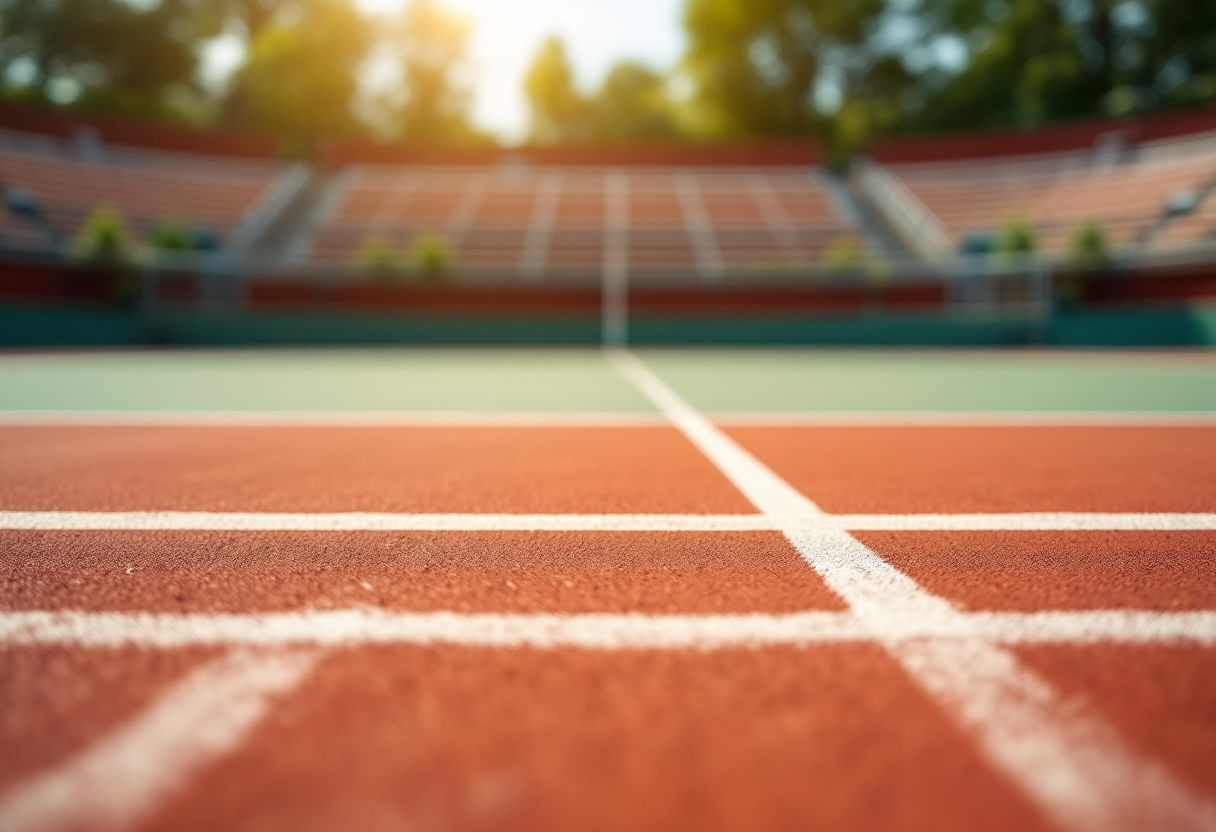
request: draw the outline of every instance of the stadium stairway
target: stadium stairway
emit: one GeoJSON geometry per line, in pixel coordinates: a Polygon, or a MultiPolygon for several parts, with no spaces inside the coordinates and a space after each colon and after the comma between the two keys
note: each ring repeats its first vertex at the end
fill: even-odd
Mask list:
{"type": "Polygon", "coordinates": [[[1162,242],[1166,242],[1185,226],[1189,229],[1192,225],[1198,236],[1204,230],[1198,227],[1211,212],[1211,207],[1216,198],[1216,176],[1212,176],[1199,188],[1194,191],[1192,203],[1185,212],[1175,212],[1165,208],[1155,224],[1144,231],[1137,243],[1140,247],[1150,247],[1162,242]]]}
{"type": "Polygon", "coordinates": [[[292,266],[304,264],[311,254],[311,244],[313,234],[333,208],[336,201],[341,198],[347,185],[348,170],[339,170],[331,173],[315,173],[310,186],[302,192],[300,200],[284,218],[280,237],[275,239],[281,248],[276,249],[280,262],[292,266]]]}
{"type": "Polygon", "coordinates": [[[292,198],[279,207],[275,216],[269,219],[263,233],[246,249],[246,253],[254,257],[279,262],[286,258],[295,242],[301,235],[311,216],[315,213],[317,204],[326,190],[329,178],[310,167],[307,171],[307,180],[292,198]]]}
{"type": "Polygon", "coordinates": [[[875,203],[867,192],[851,177],[846,181],[838,180],[834,177],[824,177],[833,181],[838,198],[850,205],[850,215],[870,243],[874,252],[885,259],[903,262],[918,259],[918,255],[887,218],[886,213],[875,203]]]}
{"type": "Polygon", "coordinates": [[[869,254],[887,260],[905,260],[915,256],[907,246],[886,226],[881,214],[870,204],[862,199],[862,195],[848,180],[825,171],[817,179],[840,216],[856,230],[869,254]]]}

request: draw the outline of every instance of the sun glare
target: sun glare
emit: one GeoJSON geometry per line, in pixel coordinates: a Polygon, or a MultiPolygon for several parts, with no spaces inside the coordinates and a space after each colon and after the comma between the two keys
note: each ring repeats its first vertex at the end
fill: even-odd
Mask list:
{"type": "MultiPolygon", "coordinates": [[[[581,84],[585,89],[596,85],[614,62],[623,58],[637,59],[661,69],[678,61],[683,42],[680,26],[681,0],[448,0],[442,5],[465,16],[473,26],[470,41],[474,94],[473,117],[476,124],[493,130],[507,140],[522,140],[527,129],[527,113],[522,90],[523,78],[542,41],[553,34],[563,39],[581,84]]],[[[362,10],[380,14],[392,13],[400,9],[404,0],[358,0],[362,10]]]]}

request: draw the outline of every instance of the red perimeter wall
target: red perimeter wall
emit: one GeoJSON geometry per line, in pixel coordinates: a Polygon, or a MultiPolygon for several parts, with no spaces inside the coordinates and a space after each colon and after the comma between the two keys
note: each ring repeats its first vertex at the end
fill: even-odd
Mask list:
{"type": "Polygon", "coordinates": [[[820,157],[819,147],[810,140],[787,140],[732,144],[663,143],[604,145],[528,146],[508,149],[493,145],[461,147],[402,144],[383,144],[353,140],[333,140],[324,148],[323,161],[331,167],[354,163],[408,165],[432,164],[495,165],[516,161],[532,165],[549,166],[810,166],[818,164],[820,157]]]}
{"type": "Polygon", "coordinates": [[[232,131],[195,129],[124,117],[87,113],[52,107],[0,101],[0,128],[36,133],[66,139],[73,139],[78,128],[90,127],[97,131],[104,143],[137,148],[231,157],[263,159],[276,157],[280,141],[273,136],[232,131]]]}
{"type": "Polygon", "coordinates": [[[1090,149],[1102,135],[1120,133],[1125,143],[1134,144],[1172,138],[1216,130],[1216,106],[1205,107],[1174,112],[1143,115],[1132,117],[1088,120],[1037,128],[1010,128],[989,131],[891,137],[875,142],[869,150],[870,156],[883,163],[922,162],[990,158],[1090,149]]]}
{"type": "MultiPolygon", "coordinates": [[[[597,315],[602,299],[598,288],[526,287],[456,287],[382,283],[367,281],[326,286],[313,281],[254,278],[247,287],[250,307],[261,310],[374,311],[428,315],[473,314],[499,317],[597,315]]],[[[912,310],[940,310],[946,299],[942,283],[890,287],[879,292],[859,287],[816,285],[784,288],[766,287],[711,286],[675,288],[632,287],[629,297],[630,309],[641,314],[786,316],[828,311],[860,311],[880,296],[885,307],[912,310]]],[[[1059,276],[1059,280],[1078,280],[1083,305],[1131,305],[1216,299],[1216,269],[1210,266],[1189,266],[1103,275],[1059,276]]],[[[110,302],[116,275],[53,266],[9,264],[0,269],[0,299],[110,302]]],[[[185,302],[196,299],[199,283],[190,275],[161,276],[160,296],[185,302]]]]}
{"type": "MultiPolygon", "coordinates": [[[[320,160],[332,168],[348,163],[497,165],[516,159],[530,164],[572,166],[808,166],[819,164],[822,153],[812,140],[779,140],[734,144],[665,143],[504,148],[492,145],[462,147],[379,143],[353,139],[331,139],[318,148],[320,160]]],[[[1130,144],[1216,131],[1216,105],[1180,111],[1121,118],[1087,120],[1039,128],[891,137],[874,142],[869,153],[880,162],[893,163],[988,158],[1087,149],[1105,134],[1118,133],[1130,144]]],[[[273,158],[278,154],[279,140],[274,136],[225,130],[194,129],[111,115],[87,113],[60,108],[0,101],[0,127],[70,139],[81,126],[93,127],[106,143],[142,148],[246,158],[273,158]]]]}

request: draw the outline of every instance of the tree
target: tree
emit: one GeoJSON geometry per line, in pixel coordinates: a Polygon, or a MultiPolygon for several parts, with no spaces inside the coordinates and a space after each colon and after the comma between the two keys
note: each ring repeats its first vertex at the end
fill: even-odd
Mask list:
{"type": "Polygon", "coordinates": [[[1137,103],[1143,106],[1188,104],[1216,100],[1216,4],[1191,0],[1144,0],[1148,10],[1147,21],[1135,47],[1127,49],[1127,59],[1133,65],[1128,75],[1138,94],[1137,103]]]}
{"type": "Polygon", "coordinates": [[[969,61],[961,71],[932,91],[922,112],[911,114],[914,126],[942,129],[988,125],[1029,124],[1082,115],[1139,111],[1169,105],[1216,99],[1216,4],[1179,0],[933,0],[941,15],[941,30],[970,45],[969,61]]]}
{"type": "Polygon", "coordinates": [[[573,74],[562,42],[557,37],[549,37],[544,41],[525,78],[524,87],[531,113],[531,138],[533,142],[544,143],[584,141],[592,137],[593,130],[590,121],[590,107],[576,89],[573,74]]]}
{"type": "Polygon", "coordinates": [[[674,106],[666,92],[666,80],[663,75],[635,61],[621,61],[610,68],[594,95],[584,96],[576,90],[573,73],[560,40],[552,36],[543,43],[525,79],[525,92],[530,105],[532,125],[531,140],[539,143],[640,141],[673,138],[680,132],[674,116],[674,106]]]}
{"type": "Polygon", "coordinates": [[[606,76],[593,102],[595,137],[603,141],[638,141],[674,138],[679,132],[673,114],[673,106],[666,93],[663,76],[636,62],[622,61],[613,66],[606,76]]]}
{"type": "Polygon", "coordinates": [[[273,22],[280,9],[292,4],[292,0],[218,0],[215,4],[216,11],[226,21],[239,21],[245,32],[245,38],[248,43],[256,38],[263,28],[273,22]]]}
{"type": "Polygon", "coordinates": [[[842,70],[858,63],[859,57],[872,46],[871,38],[885,7],[885,0],[856,0],[846,3],[835,0],[688,0],[683,22],[690,41],[683,65],[696,86],[695,99],[704,133],[728,136],[792,136],[809,134],[817,128],[824,114],[814,99],[825,68],[842,70]]]}
{"type": "Polygon", "coordinates": [[[998,4],[982,14],[973,0],[955,0],[955,26],[968,43],[981,44],[964,70],[949,80],[928,100],[924,111],[915,118],[920,126],[945,130],[966,126],[1029,124],[1098,110],[1101,95],[1100,70],[1087,64],[1079,31],[1054,0],[998,0],[998,4]]]}
{"type": "Polygon", "coordinates": [[[478,136],[469,123],[467,113],[470,100],[470,91],[467,78],[467,45],[471,27],[465,19],[441,6],[434,0],[413,0],[405,8],[396,28],[393,46],[400,60],[402,71],[397,110],[400,133],[409,140],[432,141],[470,140],[478,136]]]}
{"type": "Polygon", "coordinates": [[[137,5],[121,0],[0,0],[0,75],[7,83],[9,94],[94,108],[165,117],[181,117],[173,98],[183,93],[201,95],[196,79],[201,43],[219,32],[219,19],[209,12],[205,0],[169,0],[137,5]]]}
{"type": "Polygon", "coordinates": [[[351,109],[358,86],[358,74],[371,40],[367,24],[348,0],[298,0],[280,7],[269,22],[264,24],[250,43],[246,62],[236,74],[230,87],[225,109],[228,120],[239,125],[270,130],[293,139],[307,141],[326,134],[356,132],[359,128],[351,109]]]}

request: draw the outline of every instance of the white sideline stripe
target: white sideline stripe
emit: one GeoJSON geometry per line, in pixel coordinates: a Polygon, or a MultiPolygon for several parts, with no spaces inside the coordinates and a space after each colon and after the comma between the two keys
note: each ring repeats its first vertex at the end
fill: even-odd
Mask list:
{"type": "Polygon", "coordinates": [[[642,413],[512,412],[382,412],[230,411],[32,411],[0,411],[0,426],[82,426],[193,427],[464,427],[647,427],[664,426],[668,423],[660,414],[642,413]]]}
{"type": "Polygon", "coordinates": [[[202,645],[290,646],[389,643],[542,649],[637,650],[761,648],[771,646],[810,646],[821,643],[879,641],[890,644],[926,639],[938,641],[978,641],[1008,644],[1096,644],[1103,643],[1216,645],[1216,611],[1170,612],[1127,610],[1070,611],[1027,613],[963,613],[947,618],[865,619],[849,613],[815,611],[787,614],[660,615],[622,614],[524,614],[433,612],[387,612],[375,608],[274,613],[194,614],[62,611],[0,612],[0,645],[56,645],[109,648],[129,645],[165,649],[202,645]]]}
{"type": "MultiPolygon", "coordinates": [[[[992,765],[1011,779],[1059,826],[1079,832],[1133,832],[1146,829],[1216,830],[1216,806],[1171,777],[1170,773],[1125,745],[1117,734],[1059,695],[1004,648],[988,641],[931,638],[886,641],[887,650],[969,733],[992,765]]],[[[909,621],[941,620],[947,628],[964,615],[944,599],[932,595],[842,529],[830,529],[821,510],[684,401],[632,354],[621,351],[612,354],[613,363],[741,490],[762,513],[770,516],[801,555],[846,602],[852,613],[881,633],[909,621]]]]}
{"type": "Polygon", "coordinates": [[[30,530],[118,530],[147,531],[189,530],[246,531],[634,531],[647,532],[692,531],[697,532],[774,530],[773,523],[762,515],[685,515],[651,514],[590,515],[576,514],[422,514],[344,513],[315,514],[291,513],[152,512],[0,512],[0,528],[30,530]]]}
{"type": "Polygon", "coordinates": [[[905,668],[943,705],[976,740],[990,762],[1030,795],[1061,827],[1091,832],[1159,830],[1216,830],[1216,808],[1202,796],[1193,793],[1157,761],[1140,757],[1111,727],[1091,714],[1084,701],[1063,698],[1047,683],[1021,665],[1013,653],[980,641],[927,640],[900,643],[895,650],[905,668]]]}
{"type": "MultiPolygon", "coordinates": [[[[771,531],[779,529],[777,521],[763,514],[560,514],[381,513],[357,512],[330,513],[156,512],[0,511],[0,529],[23,530],[206,531],[439,531],[704,532],[771,531]]],[[[1216,513],[1049,513],[925,514],[889,515],[819,515],[810,519],[804,529],[844,529],[860,531],[1190,531],[1216,530],[1216,513]]]]}
{"type": "Polygon", "coordinates": [[[272,697],[292,689],[312,667],[321,653],[314,649],[269,654],[241,649],[201,666],[167,691],[145,711],[56,768],[15,785],[0,798],[0,828],[10,832],[45,832],[70,829],[121,830],[138,823],[203,767],[237,748],[250,729],[261,719],[272,697]]]}
{"type": "Polygon", "coordinates": [[[859,531],[1096,531],[1193,531],[1216,530],[1216,513],[1104,513],[1082,512],[1027,512],[1023,513],[852,515],[831,515],[832,520],[843,529],[859,531]]]}

